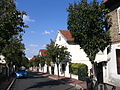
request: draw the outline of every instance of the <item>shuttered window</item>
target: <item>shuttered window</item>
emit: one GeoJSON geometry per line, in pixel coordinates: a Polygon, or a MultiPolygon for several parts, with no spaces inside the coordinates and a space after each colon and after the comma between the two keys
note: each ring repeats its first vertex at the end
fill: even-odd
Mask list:
{"type": "Polygon", "coordinates": [[[120,49],[116,49],[116,54],[117,66],[117,73],[120,74],[120,49]]]}
{"type": "Polygon", "coordinates": [[[120,34],[120,6],[117,10],[117,12],[118,22],[119,32],[120,34]]]}

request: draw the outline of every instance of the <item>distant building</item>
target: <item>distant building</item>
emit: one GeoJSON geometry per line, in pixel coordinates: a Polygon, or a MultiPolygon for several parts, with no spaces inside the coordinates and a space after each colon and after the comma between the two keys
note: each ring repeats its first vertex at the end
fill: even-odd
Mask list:
{"type": "Polygon", "coordinates": [[[46,56],[46,53],[44,53],[48,50],[46,49],[40,49],[39,54],[41,56],[46,56]]]}
{"type": "MultiPolygon", "coordinates": [[[[47,64],[45,63],[44,67],[41,67],[41,65],[39,65],[40,69],[38,70],[41,72],[47,73],[48,69],[47,71],[48,68],[50,72],[51,71],[51,67],[47,68],[47,64]]],[[[46,56],[47,54],[46,53],[47,49],[40,49],[39,54],[41,56],[46,56]]]]}

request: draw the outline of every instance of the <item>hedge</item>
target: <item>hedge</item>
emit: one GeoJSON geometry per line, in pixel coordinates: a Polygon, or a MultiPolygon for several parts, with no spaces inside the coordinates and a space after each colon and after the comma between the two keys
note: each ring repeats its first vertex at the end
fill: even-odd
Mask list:
{"type": "Polygon", "coordinates": [[[79,80],[80,79],[84,78],[88,76],[88,68],[86,64],[78,63],[69,63],[70,73],[76,75],[78,75],[79,80]]]}

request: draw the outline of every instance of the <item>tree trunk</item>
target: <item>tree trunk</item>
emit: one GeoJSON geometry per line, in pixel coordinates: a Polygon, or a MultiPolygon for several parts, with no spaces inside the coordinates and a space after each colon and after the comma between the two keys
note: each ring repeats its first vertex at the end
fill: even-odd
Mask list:
{"type": "Polygon", "coordinates": [[[59,64],[57,64],[57,66],[58,76],[59,78],[59,64]]]}
{"type": "Polygon", "coordinates": [[[7,63],[6,66],[7,68],[6,75],[8,78],[10,74],[9,70],[9,67],[7,63]]]}
{"type": "Polygon", "coordinates": [[[97,90],[98,83],[97,80],[96,73],[96,69],[95,64],[97,63],[92,63],[92,84],[93,82],[92,86],[93,84],[93,89],[96,90],[97,90]]]}
{"type": "Polygon", "coordinates": [[[49,75],[49,65],[47,65],[47,72],[49,75]]]}

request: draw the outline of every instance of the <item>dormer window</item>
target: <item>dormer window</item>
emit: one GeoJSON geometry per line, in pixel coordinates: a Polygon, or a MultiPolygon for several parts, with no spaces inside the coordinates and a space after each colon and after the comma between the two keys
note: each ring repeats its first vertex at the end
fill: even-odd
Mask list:
{"type": "Polygon", "coordinates": [[[120,35],[120,6],[117,10],[118,21],[119,33],[120,35]]]}

